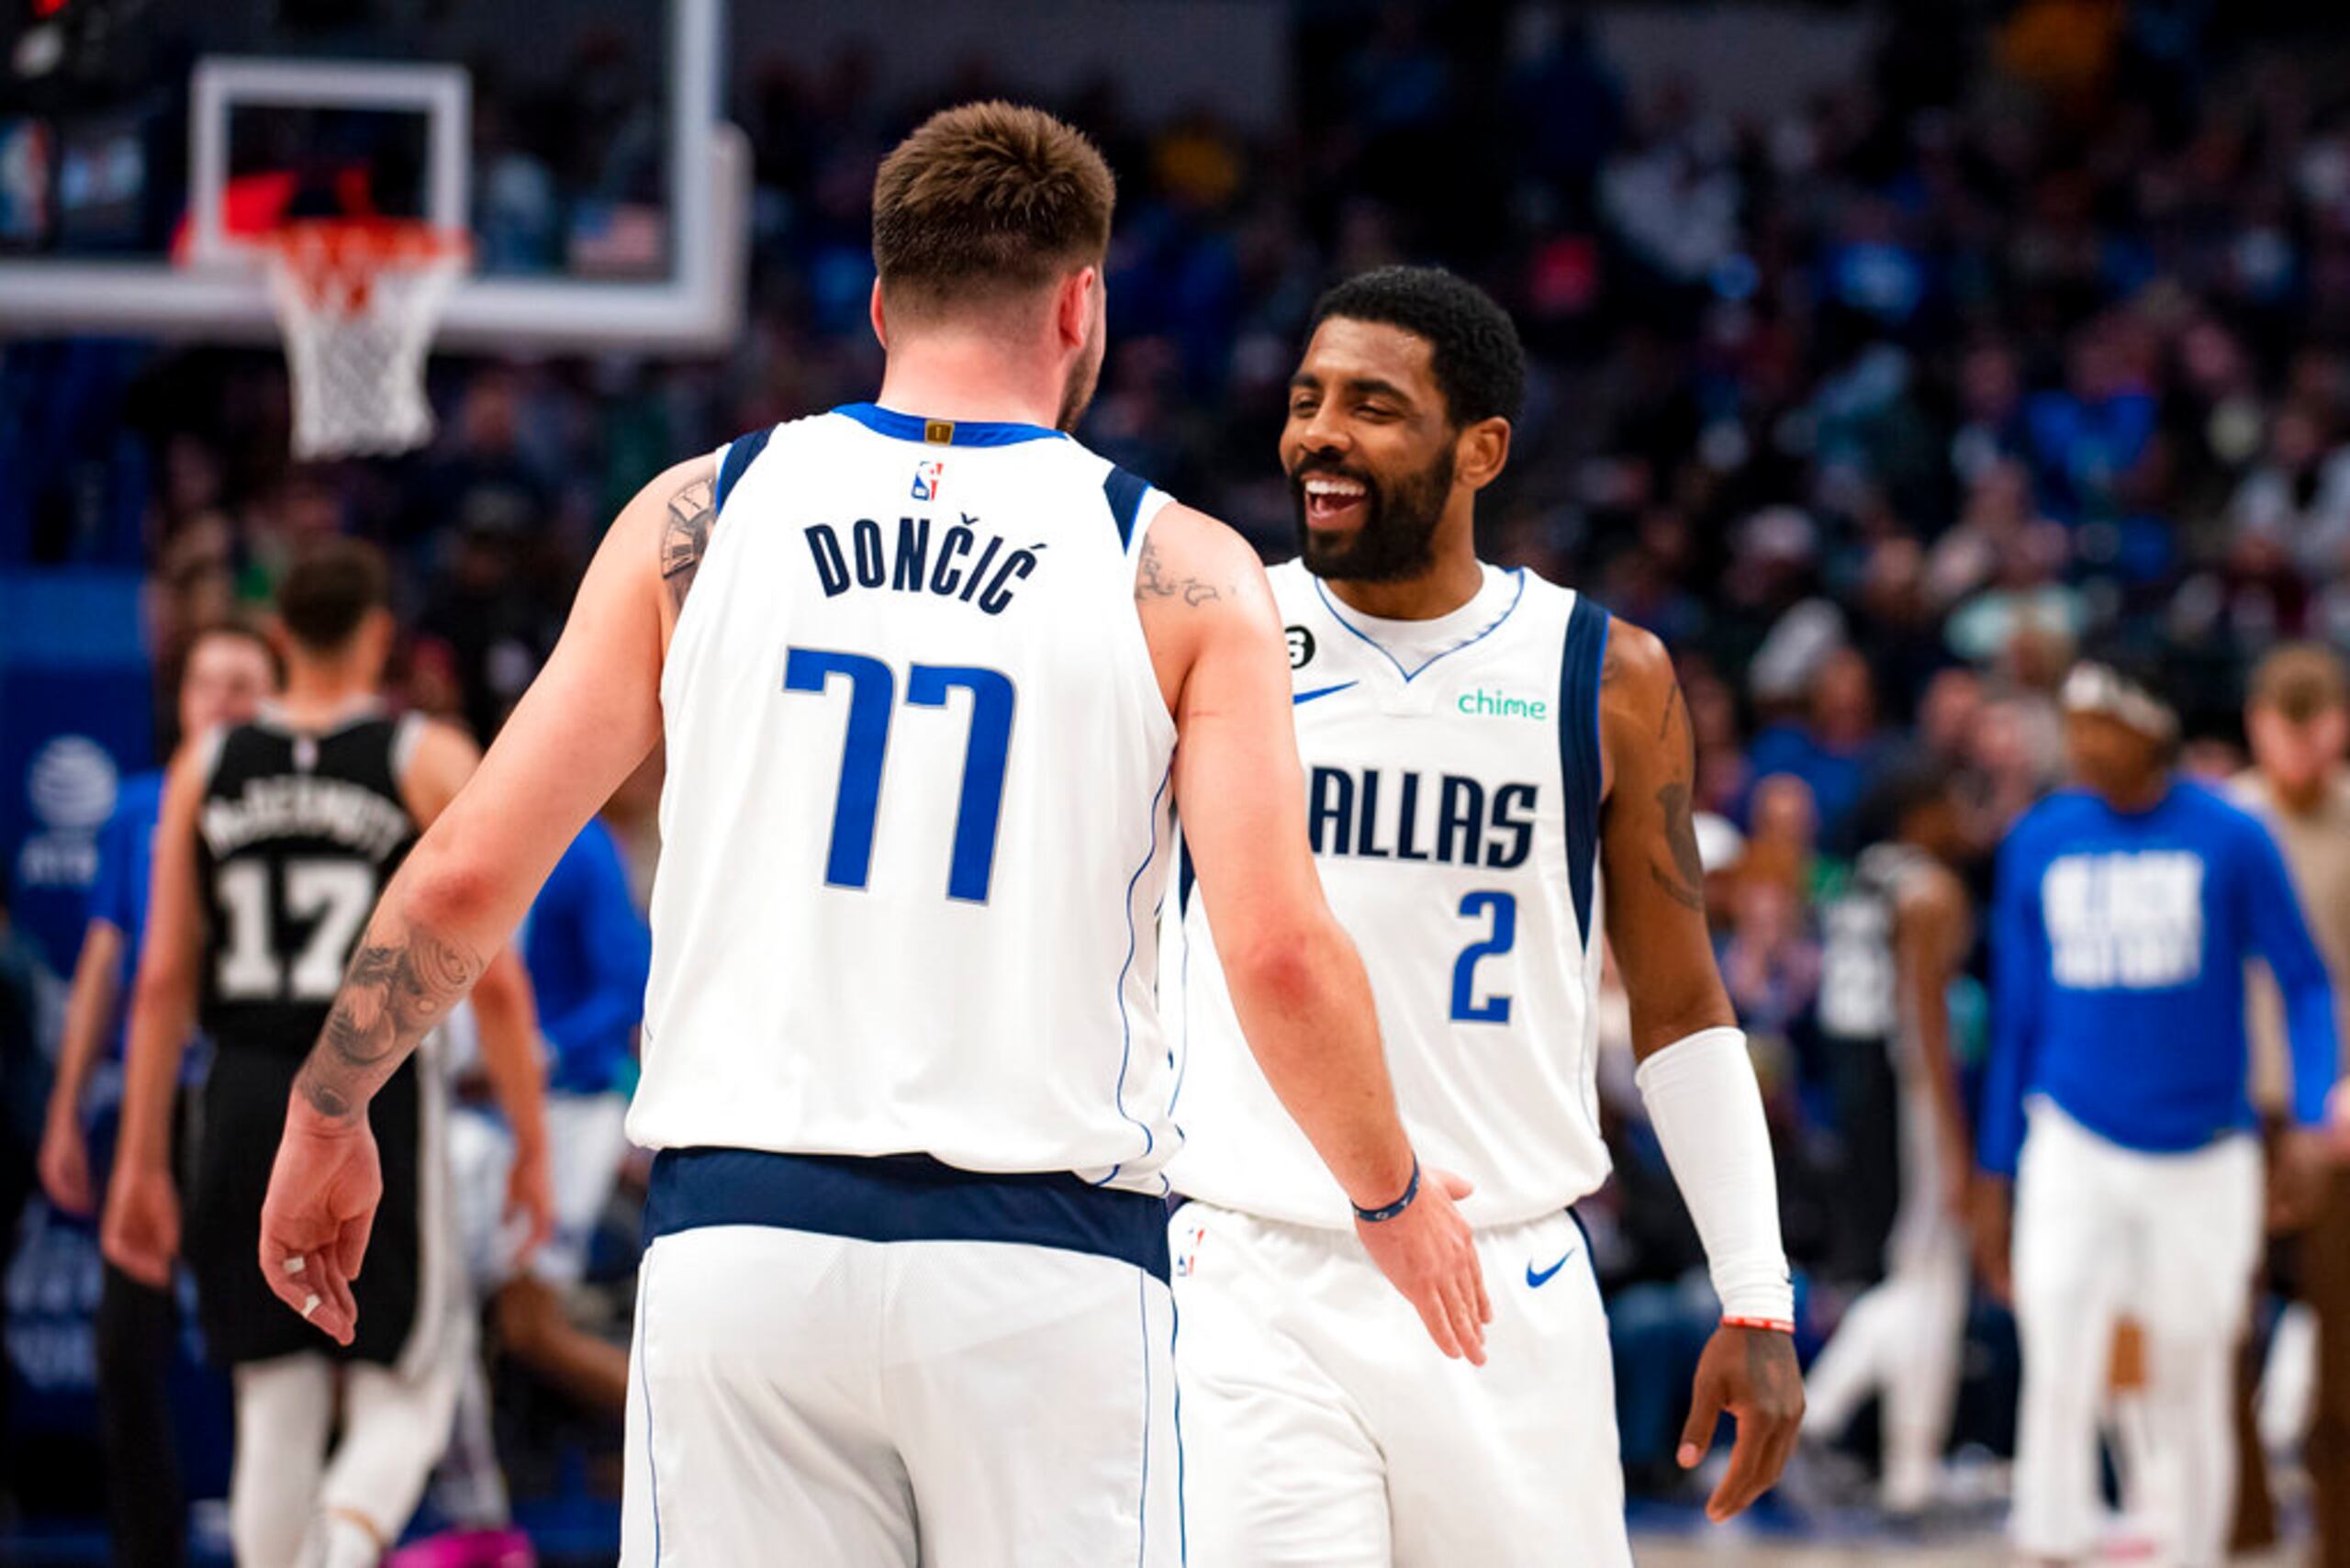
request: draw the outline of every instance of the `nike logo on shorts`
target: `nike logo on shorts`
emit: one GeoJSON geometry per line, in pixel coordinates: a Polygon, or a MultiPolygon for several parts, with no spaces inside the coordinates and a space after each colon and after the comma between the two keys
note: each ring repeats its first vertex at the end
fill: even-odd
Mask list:
{"type": "Polygon", "coordinates": [[[1538,1271],[1532,1263],[1528,1264],[1526,1273],[1526,1282],[1529,1288],[1539,1289],[1555,1276],[1576,1253],[1580,1248],[1572,1247],[1561,1258],[1549,1268],[1538,1271]]]}

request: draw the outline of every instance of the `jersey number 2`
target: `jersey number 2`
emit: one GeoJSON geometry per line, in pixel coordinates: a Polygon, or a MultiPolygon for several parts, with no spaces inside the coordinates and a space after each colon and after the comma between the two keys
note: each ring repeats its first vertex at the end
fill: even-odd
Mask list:
{"type": "Polygon", "coordinates": [[[1497,994],[1482,1002],[1475,1001],[1475,970],[1482,958],[1508,953],[1515,946],[1516,914],[1515,895],[1505,891],[1470,892],[1463,898],[1459,912],[1463,918],[1480,918],[1491,913],[1491,936],[1471,944],[1458,957],[1453,974],[1450,1013],[1452,1021],[1506,1024],[1511,1015],[1511,998],[1497,994]]]}
{"type": "MultiPolygon", "coordinates": [[[[834,675],[850,683],[850,709],[827,860],[827,885],[861,890],[868,884],[884,763],[895,704],[896,677],[889,665],[867,655],[795,647],[789,650],[783,684],[785,690],[822,694],[834,675]]],[[[1015,704],[1015,688],[1007,675],[982,667],[915,664],[908,669],[907,706],[945,708],[950,692],[959,689],[971,694],[970,722],[947,887],[952,900],[985,903],[990,892],[1015,704]]]]}

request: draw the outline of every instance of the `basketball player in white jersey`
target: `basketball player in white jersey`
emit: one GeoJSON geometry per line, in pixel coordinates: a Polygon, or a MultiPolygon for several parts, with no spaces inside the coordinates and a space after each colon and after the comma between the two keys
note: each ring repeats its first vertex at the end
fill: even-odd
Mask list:
{"type": "Polygon", "coordinates": [[[1359,276],[1326,296],[1292,388],[1281,456],[1299,495],[1303,558],[1270,574],[1290,647],[1310,833],[1333,906],[1366,956],[1404,1123],[1427,1158],[1476,1176],[1468,1203],[1495,1307],[1486,1370],[1471,1377],[1426,1350],[1348,1226],[1348,1203],[1248,1067],[1233,1002],[1234,935],[1216,901],[1216,868],[1200,861],[1167,983],[1183,993],[1177,1113],[1189,1138],[1170,1174],[1189,1203],[1174,1217],[1192,1547],[1215,1567],[1628,1563],[1606,1327],[1586,1244],[1570,1207],[1606,1179],[1593,1070],[1602,915],[1628,990],[1642,1094],[1707,1252],[1725,1316],[1700,1362],[1680,1462],[1699,1463],[1726,1409],[1738,1418],[1737,1443],[1708,1510],[1727,1518],[1772,1484],[1795,1440],[1802,1401],[1770,1149],[1757,1086],[1707,944],[1691,804],[1691,727],[1662,644],[1563,588],[1479,561],[1472,539],[1476,495],[1503,470],[1523,383],[1522,352],[1506,314],[1473,286],[1434,268],[1390,268],[1359,276]]]}
{"type": "Polygon", "coordinates": [[[1081,136],[1036,110],[979,103],[934,116],[884,162],[875,187],[876,328],[889,356],[879,399],[762,431],[660,476],[622,512],[585,578],[565,635],[482,766],[385,896],[301,1082],[263,1222],[263,1269],[290,1305],[342,1338],[375,1194],[365,1097],[471,981],[580,826],[659,741],[667,756],[643,1069],[629,1132],[656,1156],[634,1335],[624,1563],[1162,1564],[1182,1556],[1163,1167],[1177,1143],[1150,924],[1169,879],[1176,802],[1229,955],[1230,989],[1267,1076],[1365,1220],[1362,1240],[1446,1353],[1481,1361],[1486,1305],[1455,1178],[1419,1166],[1395,1111],[1365,971],[1323,898],[1307,846],[1280,623],[1261,569],[1244,542],[1069,440],[1101,364],[1111,176],[1081,136]]]}

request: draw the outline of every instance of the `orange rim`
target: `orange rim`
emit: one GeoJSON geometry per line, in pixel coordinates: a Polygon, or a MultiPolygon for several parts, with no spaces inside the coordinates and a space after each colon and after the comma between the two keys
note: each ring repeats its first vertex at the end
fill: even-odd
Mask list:
{"type": "Polygon", "coordinates": [[[276,255],[312,308],[364,308],[375,278],[388,270],[422,267],[452,260],[462,261],[472,250],[468,235],[421,221],[375,218],[294,219],[262,236],[259,241],[276,255]]]}

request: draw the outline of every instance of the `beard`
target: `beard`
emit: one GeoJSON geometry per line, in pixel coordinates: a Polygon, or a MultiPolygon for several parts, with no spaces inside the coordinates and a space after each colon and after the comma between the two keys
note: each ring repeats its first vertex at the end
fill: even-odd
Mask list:
{"type": "Polygon", "coordinates": [[[1435,562],[1434,537],[1454,479],[1456,455],[1448,442],[1426,469],[1388,485],[1363,470],[1308,459],[1292,477],[1301,557],[1307,569],[1317,577],[1363,583],[1384,583],[1409,579],[1428,570],[1435,562]],[[1311,475],[1347,478],[1365,487],[1365,521],[1350,538],[1325,539],[1307,525],[1304,480],[1311,475]]]}

